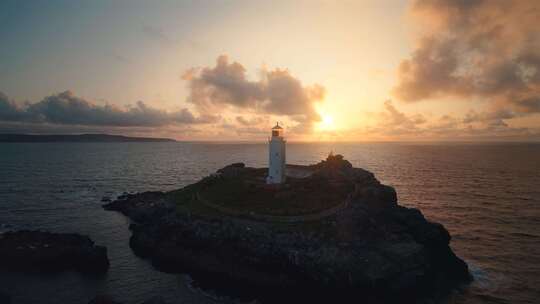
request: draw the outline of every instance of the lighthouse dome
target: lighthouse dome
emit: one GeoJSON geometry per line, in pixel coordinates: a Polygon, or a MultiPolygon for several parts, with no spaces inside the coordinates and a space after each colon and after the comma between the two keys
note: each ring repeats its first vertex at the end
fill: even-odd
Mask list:
{"type": "Polygon", "coordinates": [[[271,129],[272,133],[272,137],[282,137],[283,135],[283,128],[278,124],[280,123],[276,123],[276,125],[271,129]]]}

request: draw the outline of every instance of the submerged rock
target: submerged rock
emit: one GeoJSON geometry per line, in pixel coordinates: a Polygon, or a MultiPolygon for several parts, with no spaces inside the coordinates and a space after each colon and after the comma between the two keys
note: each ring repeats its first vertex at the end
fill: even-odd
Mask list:
{"type": "Polygon", "coordinates": [[[74,270],[85,273],[105,273],[109,266],[106,247],[101,246],[96,246],[89,237],[77,234],[54,233],[39,231],[11,231],[0,234],[0,270],[20,271],[31,272],[55,272],[67,270],[74,270]]]}
{"type": "MultiPolygon", "coordinates": [[[[304,179],[289,178],[286,184],[275,187],[266,186],[259,175],[265,171],[234,164],[219,170],[217,174],[181,189],[167,193],[149,192],[125,196],[103,207],[121,212],[132,219],[130,246],[137,255],[149,258],[155,267],[163,271],[190,273],[198,285],[255,299],[285,302],[306,301],[343,301],[353,299],[367,302],[416,300],[422,298],[438,296],[471,279],[466,263],[456,256],[449,247],[450,235],[441,224],[428,222],[419,210],[398,205],[396,192],[392,187],[383,185],[368,171],[353,167],[338,154],[316,165],[304,167],[312,173],[304,179]],[[275,208],[287,208],[285,197],[298,207],[298,199],[320,197],[344,200],[343,208],[330,208],[332,213],[314,211],[316,215],[267,216],[253,215],[261,210],[268,210],[268,206],[241,204],[242,208],[253,209],[247,213],[236,209],[234,214],[228,213],[234,205],[234,198],[229,205],[219,205],[217,210],[210,208],[218,203],[207,204],[198,198],[202,196],[213,197],[211,191],[225,184],[223,196],[238,190],[232,186],[240,183],[247,184],[237,198],[249,200],[254,198],[275,197],[275,208]],[[334,189],[332,195],[324,193],[334,189]]],[[[308,207],[313,201],[301,201],[308,207]]]]}

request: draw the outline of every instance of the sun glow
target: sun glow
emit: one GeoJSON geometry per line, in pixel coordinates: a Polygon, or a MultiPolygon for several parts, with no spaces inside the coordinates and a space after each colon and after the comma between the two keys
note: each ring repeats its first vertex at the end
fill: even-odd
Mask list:
{"type": "Polygon", "coordinates": [[[322,114],[321,116],[321,120],[318,125],[318,129],[322,131],[327,131],[336,129],[335,128],[334,121],[333,117],[327,114],[322,114]]]}

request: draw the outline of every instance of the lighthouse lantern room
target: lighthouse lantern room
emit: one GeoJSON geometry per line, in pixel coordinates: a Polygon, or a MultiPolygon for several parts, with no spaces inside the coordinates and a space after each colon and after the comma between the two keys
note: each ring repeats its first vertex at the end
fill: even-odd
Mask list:
{"type": "Polygon", "coordinates": [[[267,184],[276,184],[283,183],[285,180],[286,151],[286,142],[284,138],[283,133],[284,130],[278,123],[272,128],[271,137],[269,141],[269,164],[268,175],[266,180],[267,184]]]}

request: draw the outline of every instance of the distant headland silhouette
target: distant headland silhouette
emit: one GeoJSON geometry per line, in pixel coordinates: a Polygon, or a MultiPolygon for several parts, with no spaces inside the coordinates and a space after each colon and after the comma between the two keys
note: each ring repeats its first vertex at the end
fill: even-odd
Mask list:
{"type": "Polygon", "coordinates": [[[47,135],[23,134],[0,134],[0,142],[27,142],[31,143],[44,142],[173,142],[176,140],[165,138],[135,137],[124,136],[120,135],[98,134],[85,134],[73,135],[69,134],[47,135]]]}

